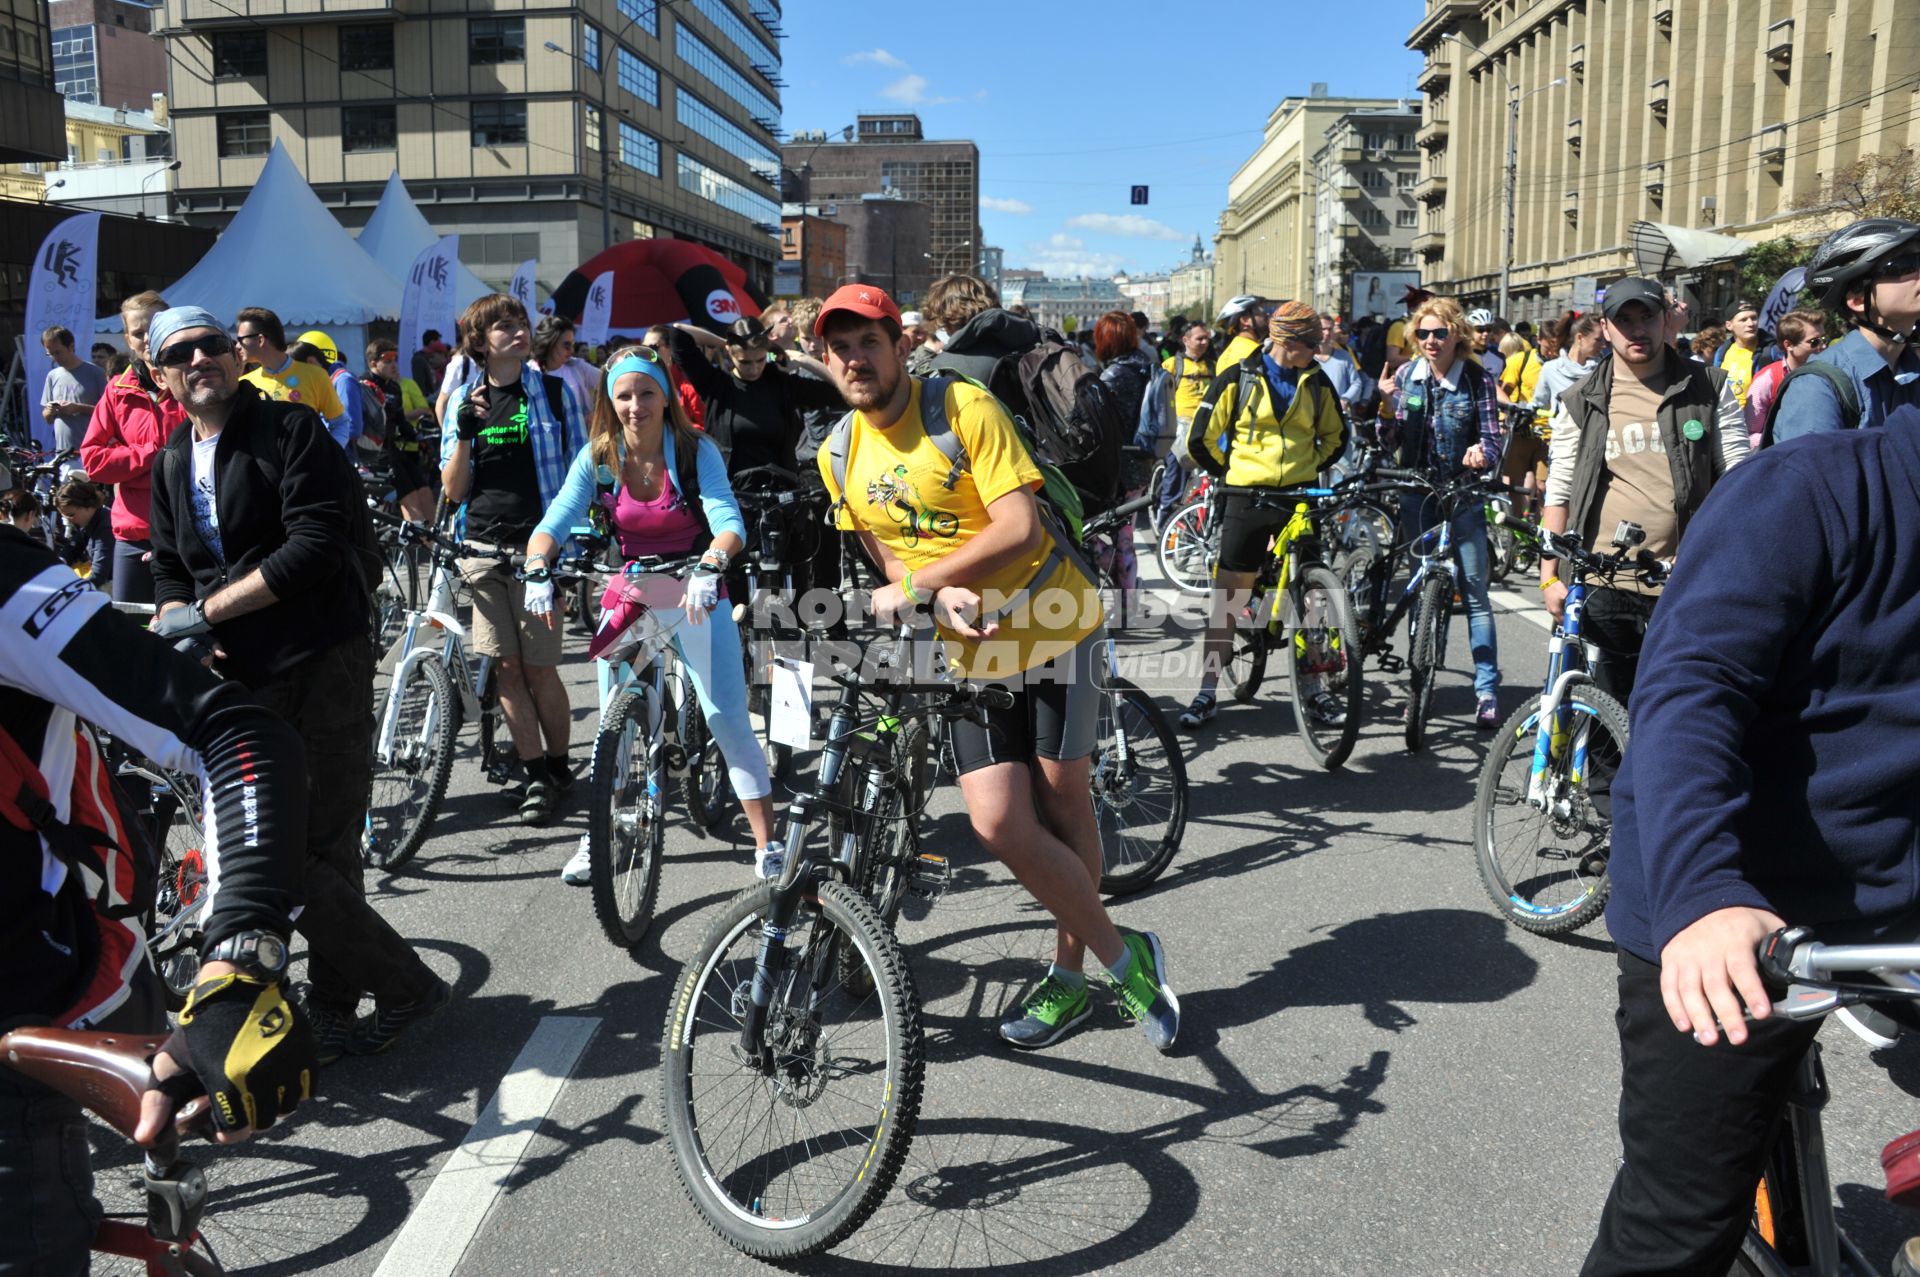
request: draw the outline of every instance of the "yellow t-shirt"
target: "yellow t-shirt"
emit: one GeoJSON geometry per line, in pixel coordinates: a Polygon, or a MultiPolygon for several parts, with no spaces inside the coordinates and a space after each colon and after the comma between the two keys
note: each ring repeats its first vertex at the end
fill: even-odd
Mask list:
{"type": "Polygon", "coordinates": [[[1162,366],[1170,375],[1175,374],[1177,364],[1180,369],[1174,392],[1175,416],[1180,419],[1187,419],[1193,416],[1214,376],[1214,367],[1211,360],[1191,360],[1182,356],[1167,357],[1162,366]]]}
{"type": "Polygon", "coordinates": [[[289,359],[287,365],[276,374],[257,366],[244,374],[243,379],[252,383],[265,395],[271,399],[302,404],[311,408],[326,422],[343,417],[345,411],[327,373],[301,360],[289,359]]]}
{"type": "MultiPolygon", "coordinates": [[[[1006,414],[991,395],[957,381],[946,391],[946,415],[967,456],[967,467],[950,491],[944,485],[953,466],[923,432],[920,399],[923,383],[915,379],[907,412],[891,427],[882,431],[857,412],[852,423],[845,467],[847,498],[838,508],[837,524],[842,530],[871,532],[907,569],[921,569],[950,553],[990,525],[989,505],[1019,488],[1039,491],[1044,480],[1006,414]]],[[[1006,680],[1064,654],[1104,621],[1099,594],[1070,560],[1062,560],[1045,582],[1033,583],[1034,575],[1054,553],[1050,537],[1030,554],[980,581],[964,583],[981,596],[986,614],[999,614],[998,634],[984,641],[964,641],[942,627],[950,663],[969,679],[1006,680]]],[[[829,448],[823,445],[816,460],[830,497],[840,502],[829,448]]]]}
{"type": "Polygon", "coordinates": [[[1391,322],[1388,328],[1386,339],[1386,345],[1389,350],[1398,350],[1411,359],[1416,353],[1407,337],[1407,324],[1404,317],[1391,322]]]}
{"type": "Polygon", "coordinates": [[[1740,405],[1744,409],[1749,389],[1753,380],[1755,351],[1744,349],[1738,342],[1730,342],[1726,353],[1721,360],[1720,366],[1726,371],[1729,384],[1734,391],[1740,405]]]}

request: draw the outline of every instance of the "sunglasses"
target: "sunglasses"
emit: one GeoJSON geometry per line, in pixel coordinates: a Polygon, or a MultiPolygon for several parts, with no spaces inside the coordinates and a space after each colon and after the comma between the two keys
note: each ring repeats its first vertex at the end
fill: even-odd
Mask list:
{"type": "Polygon", "coordinates": [[[168,346],[154,356],[153,361],[156,365],[164,367],[180,367],[188,365],[196,352],[211,357],[217,357],[231,354],[234,348],[233,342],[223,334],[210,333],[197,339],[175,343],[168,346]]]}
{"type": "Polygon", "coordinates": [[[1920,271],[1920,255],[1906,254],[1891,259],[1879,265],[1874,272],[1874,278],[1879,279],[1899,278],[1920,271]]]}
{"type": "Polygon", "coordinates": [[[1441,340],[1450,334],[1451,330],[1444,327],[1439,328],[1424,328],[1416,329],[1414,335],[1416,340],[1422,341],[1431,340],[1441,340]]]}
{"type": "Polygon", "coordinates": [[[246,345],[263,340],[265,335],[258,333],[246,333],[238,335],[237,342],[241,345],[246,345]]]}

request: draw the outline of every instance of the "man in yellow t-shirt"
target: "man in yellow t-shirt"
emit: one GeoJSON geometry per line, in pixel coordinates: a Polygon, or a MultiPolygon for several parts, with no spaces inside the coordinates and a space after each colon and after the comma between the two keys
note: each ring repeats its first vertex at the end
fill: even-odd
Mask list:
{"type": "Polygon", "coordinates": [[[1193,418],[1215,374],[1215,361],[1211,358],[1212,332],[1203,324],[1195,321],[1181,333],[1182,353],[1167,358],[1161,365],[1174,381],[1174,432],[1157,442],[1155,454],[1165,462],[1165,470],[1156,505],[1156,526],[1170,514],[1186,490],[1188,471],[1181,459],[1185,454],[1185,438],[1193,418]]]}
{"type": "Polygon", "coordinates": [[[1057,1041],[1092,1014],[1083,956],[1091,948],[1122,1009],[1161,1051],[1171,1048],[1178,1030],[1180,1004],[1166,981],[1165,949],[1153,932],[1121,936],[1097,895],[1103,855],[1089,795],[1101,692],[1096,685],[1106,637],[1097,592],[1050,528],[1035,497],[1044,479],[1003,407],[990,395],[955,380],[917,381],[908,375],[899,308],[883,290],[854,283],[828,297],[814,328],[826,344],[827,367],[852,411],[820,450],[817,461],[841,529],[855,533],[890,582],[874,593],[873,610],[883,623],[928,603],[956,666],[968,679],[1006,684],[1014,705],[986,710],[985,721],[958,720],[951,729],[958,783],[977,837],[1057,920],[1055,963],[999,1032],[1013,1046],[1031,1050],[1057,1041]],[[927,404],[922,387],[933,386],[939,402],[927,404]]]}
{"type": "Polygon", "coordinates": [[[350,433],[346,412],[326,370],[295,360],[287,353],[284,326],[276,314],[264,308],[251,307],[240,310],[235,323],[235,340],[245,361],[251,366],[242,377],[270,399],[299,403],[313,409],[323,420],[332,436],[345,447],[350,433]]]}
{"type": "Polygon", "coordinates": [[[1757,304],[1749,301],[1736,302],[1727,324],[1729,339],[1716,354],[1715,364],[1726,372],[1728,381],[1743,411],[1755,377],[1767,364],[1773,362],[1763,352],[1757,304]]]}

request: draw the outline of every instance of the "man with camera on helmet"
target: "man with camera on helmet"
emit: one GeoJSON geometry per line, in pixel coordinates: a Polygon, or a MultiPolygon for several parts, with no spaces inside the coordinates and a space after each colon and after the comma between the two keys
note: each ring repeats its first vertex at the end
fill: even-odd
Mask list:
{"type": "Polygon", "coordinates": [[[1809,265],[1806,286],[1826,308],[1852,323],[1852,331],[1781,382],[1769,433],[1771,443],[1825,431],[1881,426],[1895,408],[1920,403],[1920,353],[1914,350],[1916,326],[1920,326],[1920,224],[1895,218],[1867,218],[1840,229],[1821,243],[1809,265]]]}

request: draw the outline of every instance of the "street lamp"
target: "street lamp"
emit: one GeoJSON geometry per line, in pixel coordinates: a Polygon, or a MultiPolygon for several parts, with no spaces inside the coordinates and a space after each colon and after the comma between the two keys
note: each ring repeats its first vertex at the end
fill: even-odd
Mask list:
{"type": "MultiPolygon", "coordinates": [[[[607,99],[606,76],[607,51],[603,45],[599,68],[594,68],[580,55],[565,49],[551,40],[544,42],[544,48],[568,58],[590,71],[595,71],[600,83],[600,94],[598,106],[600,110],[600,182],[602,190],[602,215],[603,249],[612,246],[611,215],[610,150],[614,134],[609,105],[607,99]]],[[[617,39],[614,44],[617,51],[617,39]]]]}
{"type": "Polygon", "coordinates": [[[154,178],[170,172],[177,171],[181,166],[181,161],[176,158],[162,168],[156,170],[143,179],[140,185],[139,208],[138,216],[143,219],[148,216],[145,202],[147,193],[147,186],[154,178]]]}
{"type": "MultiPolygon", "coordinates": [[[[810,237],[805,223],[811,202],[811,160],[820,147],[827,144],[831,135],[823,135],[820,141],[814,144],[797,167],[782,166],[783,171],[792,172],[801,182],[800,288],[802,296],[809,295],[809,277],[810,237]]],[[[843,141],[849,143],[853,140],[855,129],[852,124],[837,130],[843,141]]]]}
{"type": "Polygon", "coordinates": [[[1506,139],[1506,160],[1504,180],[1504,247],[1496,313],[1504,318],[1509,308],[1511,275],[1514,255],[1517,159],[1517,126],[1520,104],[1536,94],[1565,84],[1565,78],[1558,78],[1523,93],[1487,51],[1467,40],[1457,32],[1451,32],[1443,37],[1482,54],[1500,75],[1508,92],[1508,115],[1506,139]]]}

